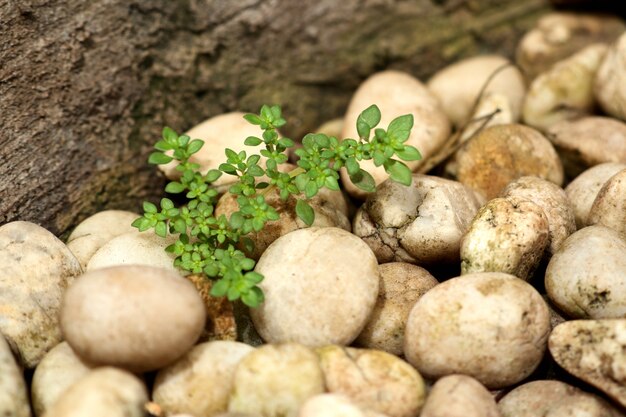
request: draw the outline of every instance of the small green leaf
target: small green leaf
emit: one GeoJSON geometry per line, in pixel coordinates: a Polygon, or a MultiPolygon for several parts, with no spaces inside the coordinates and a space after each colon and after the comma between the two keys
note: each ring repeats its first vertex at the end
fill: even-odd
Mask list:
{"type": "Polygon", "coordinates": [[[258,115],[254,114],[247,114],[243,116],[245,120],[254,125],[260,125],[262,121],[260,117],[258,115]]]}
{"type": "Polygon", "coordinates": [[[278,143],[286,148],[292,147],[295,145],[294,141],[288,138],[283,138],[279,139],[278,143]]]}
{"type": "Polygon", "coordinates": [[[151,164],[159,165],[163,164],[167,164],[173,160],[173,158],[161,152],[154,152],[150,154],[148,161],[151,164]]]}
{"type": "Polygon", "coordinates": [[[304,191],[307,184],[308,184],[309,180],[308,176],[305,174],[300,174],[295,178],[295,182],[296,186],[300,191],[304,191]]]}
{"type": "Polygon", "coordinates": [[[250,136],[245,139],[244,144],[248,146],[256,146],[260,145],[263,141],[260,138],[252,136],[250,136]]]}
{"type": "Polygon", "coordinates": [[[379,108],[375,104],[366,109],[358,116],[357,121],[357,131],[361,138],[365,138],[369,137],[370,129],[376,127],[380,121],[381,115],[379,108]]]}
{"type": "Polygon", "coordinates": [[[256,293],[252,291],[249,291],[244,294],[243,294],[241,298],[244,304],[248,306],[248,307],[255,308],[259,306],[261,302],[256,293]]]}
{"type": "Polygon", "coordinates": [[[255,177],[259,177],[264,175],[266,173],[265,172],[262,168],[257,165],[253,165],[248,168],[247,173],[255,177]]]}
{"type": "Polygon", "coordinates": [[[221,177],[222,173],[221,171],[214,169],[210,169],[212,170],[209,170],[205,178],[207,182],[211,183],[215,181],[219,178],[221,177]]]}
{"type": "Polygon", "coordinates": [[[156,205],[150,202],[144,202],[143,205],[143,209],[145,213],[149,213],[152,214],[157,213],[158,209],[156,205]]]}
{"type": "Polygon", "coordinates": [[[354,185],[364,191],[369,192],[375,192],[376,184],[374,178],[366,171],[362,169],[358,169],[360,170],[354,175],[350,175],[350,179],[354,185]]]}
{"type": "Polygon", "coordinates": [[[185,186],[178,182],[171,182],[166,185],[165,191],[169,193],[175,194],[183,192],[185,190],[185,186]]]}
{"type": "Polygon", "coordinates": [[[325,180],[325,186],[329,189],[335,191],[339,191],[340,188],[338,182],[334,177],[330,176],[327,176],[325,180]]]}
{"type": "Polygon", "coordinates": [[[181,234],[185,233],[187,228],[186,225],[185,221],[181,218],[178,218],[174,223],[174,229],[177,233],[181,234]]]}
{"type": "Polygon", "coordinates": [[[230,220],[230,225],[232,229],[239,229],[243,226],[244,220],[244,218],[241,212],[235,212],[231,215],[230,220]]]}
{"type": "Polygon", "coordinates": [[[383,152],[378,151],[374,151],[373,156],[373,161],[375,166],[377,167],[382,165],[386,162],[387,158],[385,156],[383,152]]]}
{"type": "Polygon", "coordinates": [[[407,140],[409,136],[414,123],[412,114],[407,114],[396,118],[390,123],[387,130],[387,134],[394,140],[401,142],[403,142],[407,140]]]}
{"type": "Polygon", "coordinates": [[[165,141],[171,144],[173,144],[177,143],[178,135],[174,130],[168,127],[164,127],[162,132],[162,136],[165,141]]]}
{"type": "Polygon", "coordinates": [[[228,162],[232,163],[236,163],[239,160],[238,155],[236,152],[231,149],[227,148],[225,150],[225,154],[228,160],[228,162]]]}
{"type": "Polygon", "coordinates": [[[203,147],[204,143],[205,142],[199,139],[195,139],[190,142],[187,148],[187,152],[191,155],[196,153],[203,147]]]}
{"type": "Polygon", "coordinates": [[[165,238],[167,235],[167,226],[165,222],[158,222],[155,227],[155,233],[159,236],[165,238]]]}
{"type": "Polygon", "coordinates": [[[211,288],[211,295],[215,297],[221,297],[225,296],[228,291],[230,284],[229,286],[229,281],[225,279],[221,279],[215,282],[214,282],[211,288]]]}
{"type": "Polygon", "coordinates": [[[305,191],[305,195],[307,198],[311,198],[316,195],[318,191],[318,187],[315,181],[309,181],[306,185],[304,191],[305,191]]]}
{"type": "Polygon", "coordinates": [[[315,214],[312,207],[308,204],[305,200],[299,199],[296,205],[296,214],[306,225],[311,226],[313,223],[315,218],[315,214]]]}
{"type": "Polygon", "coordinates": [[[187,135],[183,135],[179,136],[177,141],[179,146],[182,148],[183,147],[187,146],[190,140],[190,137],[187,135]]]}
{"type": "Polygon", "coordinates": [[[164,140],[160,140],[155,143],[154,148],[160,151],[164,151],[171,150],[173,147],[165,141],[164,140]]]}
{"type": "Polygon", "coordinates": [[[169,210],[173,208],[174,208],[174,204],[170,199],[166,198],[162,198],[160,204],[162,209],[165,210],[169,210]]]}
{"type": "Polygon", "coordinates": [[[365,121],[361,120],[357,120],[357,121],[356,125],[358,134],[361,139],[368,139],[370,135],[371,131],[371,129],[367,123],[365,121]]]}
{"type": "Polygon", "coordinates": [[[235,167],[232,165],[225,163],[221,163],[218,169],[225,173],[232,175],[237,175],[237,171],[235,167]]]}
{"type": "Polygon", "coordinates": [[[263,105],[261,108],[260,113],[261,117],[266,121],[271,122],[273,119],[273,115],[271,110],[269,106],[267,105],[263,105]]]}
{"type": "Polygon", "coordinates": [[[410,186],[412,181],[412,173],[410,169],[403,163],[399,161],[395,160],[388,160],[384,166],[386,171],[394,181],[407,186],[410,186]]]}
{"type": "Polygon", "coordinates": [[[401,159],[405,161],[416,161],[421,159],[422,157],[421,153],[415,147],[407,145],[404,145],[403,150],[399,151],[396,151],[396,155],[401,159]]]}
{"type": "Polygon", "coordinates": [[[360,168],[359,164],[358,163],[355,158],[351,157],[346,160],[346,168],[348,172],[349,175],[354,175],[358,173],[360,168]]]}

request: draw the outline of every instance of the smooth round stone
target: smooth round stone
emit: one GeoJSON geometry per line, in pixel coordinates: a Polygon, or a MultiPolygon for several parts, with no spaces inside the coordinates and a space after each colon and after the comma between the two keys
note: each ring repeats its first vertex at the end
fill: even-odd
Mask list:
{"type": "Polygon", "coordinates": [[[517,197],[492,199],[480,209],[462,240],[460,249],[462,274],[481,272],[502,272],[514,275],[524,280],[529,280],[540,261],[549,242],[549,222],[543,209],[533,202],[517,197]]]}
{"type": "Polygon", "coordinates": [[[595,98],[606,113],[614,117],[622,120],[626,120],[626,61],[623,56],[626,56],[626,32],[624,32],[610,47],[595,76],[594,87],[595,98]]]}
{"type": "Polygon", "coordinates": [[[618,417],[623,415],[611,406],[608,402],[597,396],[586,392],[560,381],[552,380],[540,380],[526,383],[517,387],[505,395],[498,403],[498,408],[502,417],[534,417],[538,416],[561,417],[579,416],[592,417],[618,417]]]}
{"type": "Polygon", "coordinates": [[[298,417],[366,417],[366,414],[347,397],[340,394],[325,393],[314,396],[308,399],[304,404],[298,413],[298,417]]]}
{"type": "Polygon", "coordinates": [[[564,60],[559,62],[533,80],[526,95],[523,108],[524,123],[540,130],[545,131],[555,124],[564,120],[570,120],[593,112],[595,105],[593,93],[593,80],[596,72],[608,48],[606,44],[599,43],[588,46],[564,60]]]}
{"type": "Polygon", "coordinates": [[[512,111],[514,119],[518,121],[526,88],[523,76],[520,71],[505,58],[497,55],[484,55],[461,60],[438,71],[428,82],[428,88],[437,98],[440,102],[444,111],[453,124],[459,127],[464,125],[468,120],[475,104],[481,94],[502,94],[506,96],[512,111]]]}
{"type": "Polygon", "coordinates": [[[72,385],[47,412],[44,417],[145,417],[144,405],[148,400],[146,388],[139,378],[128,372],[114,368],[104,367],[92,371],[72,385]]]}
{"type": "Polygon", "coordinates": [[[84,274],[66,292],[60,317],[64,336],[75,352],[83,359],[95,364],[116,366],[139,372],[157,369],[169,364],[187,352],[197,340],[204,327],[206,316],[204,304],[193,284],[176,273],[164,269],[145,266],[121,266],[95,270],[84,274]]]}
{"type": "Polygon", "coordinates": [[[566,174],[573,178],[580,174],[586,169],[604,163],[626,163],[626,123],[609,117],[589,116],[575,120],[559,122],[549,128],[546,136],[554,145],[562,160],[566,174]]]}
{"type": "Polygon", "coordinates": [[[408,187],[391,180],[385,181],[368,198],[366,202],[357,212],[354,219],[353,233],[361,238],[368,244],[375,254],[379,263],[397,261],[427,265],[458,262],[460,242],[480,206],[480,202],[473,190],[456,181],[428,175],[412,174],[412,185],[408,187]]]}
{"type": "Polygon", "coordinates": [[[458,173],[458,180],[480,193],[488,200],[496,197],[512,181],[523,176],[534,175],[552,182],[560,186],[563,182],[564,176],[562,164],[553,146],[540,132],[529,127],[517,124],[492,126],[482,131],[470,141],[457,153],[458,173]]]}
{"type": "Polygon", "coordinates": [[[342,229],[328,227],[301,229],[280,237],[262,255],[255,270],[266,278],[259,284],[265,295],[265,302],[250,312],[256,329],[264,340],[271,343],[295,342],[314,347],[329,344],[349,344],[358,336],[370,316],[378,295],[379,279],[376,259],[370,248],[358,237],[342,229]]]}
{"type": "Polygon", "coordinates": [[[324,378],[317,355],[310,349],[302,345],[290,343],[278,345],[264,345],[244,357],[237,367],[234,380],[234,388],[231,395],[228,410],[232,412],[248,413],[262,417],[295,417],[301,407],[308,398],[324,392],[324,378]]]}
{"type": "Polygon", "coordinates": [[[47,353],[37,367],[33,376],[31,392],[33,407],[36,416],[43,416],[46,411],[60,398],[67,389],[84,376],[88,374],[92,367],[81,360],[74,352],[67,342],[62,342],[47,353]]]}
{"type": "Polygon", "coordinates": [[[367,324],[356,340],[357,345],[368,348],[383,350],[389,353],[400,356],[403,351],[405,326],[410,310],[418,299],[431,288],[439,283],[426,269],[408,263],[398,262],[379,265],[380,281],[380,287],[377,302],[367,324]]]}
{"type": "Polygon", "coordinates": [[[17,364],[9,346],[4,337],[0,333],[0,416],[15,417],[30,417],[31,413],[26,385],[22,369],[17,364]]]}
{"type": "Polygon", "coordinates": [[[116,237],[123,234],[133,232],[138,232],[138,229],[131,226],[132,222],[139,217],[139,214],[133,212],[120,210],[106,210],[97,213],[83,220],[72,232],[67,240],[67,246],[80,262],[83,269],[86,268],[88,262],[95,252],[106,243],[116,237]]]}
{"type": "Polygon", "coordinates": [[[142,233],[132,232],[121,235],[112,239],[105,244],[94,253],[87,264],[86,271],[90,271],[113,266],[128,265],[144,265],[162,268],[178,272],[178,269],[173,265],[175,257],[173,253],[166,252],[165,248],[176,241],[176,236],[169,235],[165,238],[160,237],[152,231],[147,231],[142,233]]]}
{"type": "Polygon", "coordinates": [[[429,291],[416,303],[409,316],[405,337],[405,357],[424,376],[431,379],[458,373],[474,377],[489,389],[504,388],[522,380],[532,373],[543,357],[550,328],[549,310],[541,296],[530,284],[509,274],[491,272],[471,274],[451,279],[438,285],[429,291]]]}
{"type": "Polygon", "coordinates": [[[511,183],[506,186],[501,195],[505,197],[515,197],[528,200],[538,205],[544,212],[548,220],[549,232],[549,241],[548,252],[551,254],[555,253],[561,246],[567,237],[576,231],[576,227],[573,209],[569,200],[564,190],[555,184],[546,180],[532,176],[524,176],[511,183]]]}
{"type": "Polygon", "coordinates": [[[602,163],[586,170],[569,183],[565,189],[565,191],[572,205],[574,212],[577,228],[580,229],[589,225],[587,219],[592,206],[599,191],[606,182],[614,175],[618,172],[626,168],[626,163],[602,163]]]}
{"type": "Polygon", "coordinates": [[[482,384],[472,377],[465,375],[450,375],[439,379],[431,389],[428,395],[427,400],[419,417],[500,417],[496,403],[493,396],[482,384]]]}
{"type": "Polygon", "coordinates": [[[187,413],[200,416],[211,416],[227,410],[230,395],[233,388],[235,370],[241,359],[255,349],[245,344],[231,341],[214,341],[197,345],[190,351],[174,363],[160,370],[156,377],[152,398],[159,404],[166,413],[187,413]]]}
{"type": "Polygon", "coordinates": [[[604,318],[622,318],[626,316],[626,243],[614,230],[601,226],[589,226],[574,233],[567,239],[562,247],[551,259],[546,270],[545,279],[545,286],[548,297],[561,311],[571,318],[599,319],[604,318]]]}
{"type": "Polygon", "coordinates": [[[0,304],[0,330],[11,346],[19,362],[26,368],[34,368],[46,352],[58,344],[62,339],[58,318],[63,292],[82,271],[79,262],[65,245],[51,233],[36,224],[20,221],[4,224],[0,229],[0,304]]]}
{"type": "Polygon", "coordinates": [[[425,399],[425,387],[421,376],[413,367],[396,356],[382,351],[364,349],[346,348],[339,346],[326,346],[317,350],[327,389],[331,393],[341,394],[346,396],[362,409],[371,410],[392,417],[410,417],[418,415],[425,399]]]}
{"type": "Polygon", "coordinates": [[[602,186],[589,212],[588,221],[590,225],[601,225],[612,229],[619,233],[622,238],[626,240],[626,168],[613,176],[602,186]]]}
{"type": "Polygon", "coordinates": [[[602,391],[622,406],[626,406],[626,357],[623,352],[626,351],[626,319],[616,319],[612,320],[575,320],[562,323],[553,330],[549,339],[549,349],[552,356],[559,365],[568,372],[581,380],[594,386],[602,391]]]}

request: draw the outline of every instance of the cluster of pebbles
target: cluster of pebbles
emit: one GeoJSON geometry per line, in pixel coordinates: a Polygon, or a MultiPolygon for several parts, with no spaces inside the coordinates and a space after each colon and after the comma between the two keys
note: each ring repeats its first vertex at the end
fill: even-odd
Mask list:
{"type": "MultiPolygon", "coordinates": [[[[626,36],[624,22],[614,17],[561,13],[544,16],[519,44],[515,66],[499,55],[465,59],[438,72],[425,85],[407,73],[387,71],[370,76],[355,94],[344,119],[328,122],[319,131],[342,137],[354,137],[357,113],[374,102],[382,109],[382,127],[401,114],[412,113],[416,123],[408,142],[422,151],[423,160],[410,163],[415,173],[410,187],[387,180],[385,172],[369,166],[379,187],[369,196],[344,181],[344,192],[325,192],[315,197],[316,224],[309,229],[296,217],[294,201],[267,196],[282,217],[252,237],[266,301],[248,313],[224,300],[209,297],[210,282],[197,275],[184,276],[172,266],[172,256],[163,250],[171,241],[129,227],[138,214],[124,211],[102,211],[80,223],[65,243],[35,224],[18,221],[0,226],[0,416],[22,417],[177,416],[325,417],[544,416],[623,416],[626,409],[626,105],[626,36]]],[[[195,159],[205,170],[219,165],[224,146],[237,149],[243,138],[259,133],[236,112],[212,118],[189,132],[207,142],[195,159]]],[[[215,210],[227,215],[238,208],[226,192],[215,210]]],[[[163,173],[172,179],[178,173],[167,165],[163,173]]],[[[216,186],[227,189],[226,177],[216,186]]]]}

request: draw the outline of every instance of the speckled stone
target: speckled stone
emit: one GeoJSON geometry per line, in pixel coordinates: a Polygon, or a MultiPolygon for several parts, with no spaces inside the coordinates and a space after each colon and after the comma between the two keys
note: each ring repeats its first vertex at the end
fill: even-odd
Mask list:
{"type": "Polygon", "coordinates": [[[31,415],[27,390],[22,370],[16,362],[9,346],[4,338],[0,333],[0,416],[15,417],[30,417],[31,415]]]}
{"type": "Polygon", "coordinates": [[[0,226],[0,310],[0,330],[12,347],[20,363],[27,368],[34,368],[46,352],[58,344],[62,339],[58,318],[63,292],[82,271],[79,262],[65,245],[51,233],[36,224],[21,221],[17,221],[0,226]]]}
{"type": "Polygon", "coordinates": [[[245,356],[239,364],[235,373],[234,386],[228,408],[230,412],[250,413],[262,417],[295,417],[301,407],[307,399],[324,391],[324,380],[317,356],[311,349],[299,344],[290,343],[278,345],[265,345],[245,356]]]}
{"type": "Polygon", "coordinates": [[[555,361],[569,373],[598,388],[621,405],[626,407],[626,357],[623,353],[626,349],[626,319],[614,319],[612,320],[576,320],[563,323],[555,328],[549,338],[549,349],[555,361]]]}

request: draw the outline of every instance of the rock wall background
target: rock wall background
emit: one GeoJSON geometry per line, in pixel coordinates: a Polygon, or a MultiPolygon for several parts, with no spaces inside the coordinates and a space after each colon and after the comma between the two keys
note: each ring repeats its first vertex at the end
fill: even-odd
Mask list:
{"type": "Polygon", "coordinates": [[[103,208],[139,209],[141,200],[159,198],[164,178],[145,161],[164,124],[182,131],[212,115],[231,110],[256,111],[263,102],[282,104],[290,125],[285,133],[296,138],[322,121],[342,115],[353,90],[371,73],[388,68],[406,70],[424,79],[446,63],[485,51],[512,56],[518,38],[549,6],[548,0],[323,0],[0,0],[0,224],[17,219],[36,222],[60,236],[85,217],[103,208]]]}

